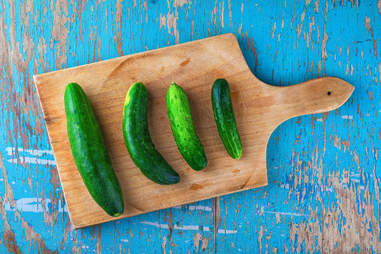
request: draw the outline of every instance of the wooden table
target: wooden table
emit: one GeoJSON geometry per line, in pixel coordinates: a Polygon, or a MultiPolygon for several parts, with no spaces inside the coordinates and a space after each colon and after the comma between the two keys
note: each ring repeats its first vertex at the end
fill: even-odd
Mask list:
{"type": "Polygon", "coordinates": [[[380,212],[381,159],[381,1],[326,1],[322,0],[288,1],[191,1],[184,0],[164,1],[66,1],[3,1],[0,5],[0,64],[1,68],[0,157],[0,253],[72,253],[268,253],[301,252],[320,253],[381,252],[380,212]],[[353,84],[356,88],[350,100],[336,111],[291,119],[277,128],[269,140],[267,160],[269,186],[244,192],[151,213],[74,231],[70,223],[36,91],[32,79],[33,74],[56,70],[166,46],[228,32],[235,33],[250,68],[257,77],[267,83],[284,86],[323,76],[337,76],[353,84]]]}

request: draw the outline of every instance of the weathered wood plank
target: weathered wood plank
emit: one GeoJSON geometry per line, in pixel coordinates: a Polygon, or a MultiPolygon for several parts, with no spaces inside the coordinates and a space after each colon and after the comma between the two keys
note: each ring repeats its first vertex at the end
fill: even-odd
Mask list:
{"type": "MultiPolygon", "coordinates": [[[[273,184],[259,191],[221,198],[221,214],[226,214],[220,225],[229,225],[236,223],[237,234],[216,239],[227,252],[255,250],[278,253],[289,252],[330,252],[335,251],[349,253],[354,251],[366,253],[372,251],[376,253],[380,251],[380,211],[379,204],[380,164],[378,157],[380,142],[379,136],[381,127],[379,117],[381,91],[380,90],[379,61],[377,57],[380,53],[378,43],[374,46],[375,30],[380,31],[380,16],[375,7],[362,2],[359,6],[350,2],[338,3],[315,1],[291,5],[285,2],[282,10],[269,5],[260,10],[252,7],[252,16],[262,18],[262,13],[272,13],[264,23],[268,24],[273,17],[272,33],[259,38],[254,36],[255,51],[258,56],[258,65],[253,67],[259,77],[273,84],[286,85],[319,76],[334,75],[344,78],[356,86],[355,94],[346,105],[335,112],[292,119],[280,126],[272,136],[268,148],[269,183],[273,184]]],[[[243,33],[252,34],[251,22],[243,22],[242,29],[243,33]]]]}
{"type": "Polygon", "coordinates": [[[246,252],[257,250],[282,253],[309,250],[317,252],[342,252],[353,248],[359,252],[380,252],[380,198],[381,96],[380,82],[381,78],[381,9],[377,1],[327,1],[323,0],[289,1],[144,1],[28,1],[13,1],[3,0],[0,4],[0,96],[1,100],[0,125],[0,150],[4,167],[0,163],[0,216],[0,252],[33,252],[49,250],[63,252],[117,252],[145,253],[158,252],[173,253],[201,252],[206,245],[206,252],[246,252]],[[52,156],[49,152],[34,152],[50,149],[41,112],[31,78],[33,74],[111,58],[121,55],[152,49],[231,31],[237,35],[245,57],[254,73],[263,81],[276,85],[288,85],[327,75],[341,77],[355,85],[356,89],[349,103],[336,112],[293,119],[280,126],[272,136],[268,149],[269,186],[259,191],[250,191],[221,198],[218,202],[206,201],[178,209],[167,210],[107,224],[91,229],[75,231],[70,226],[52,156]],[[167,225],[202,226],[199,230],[172,229],[167,225]],[[192,210],[194,206],[209,207],[205,210],[192,210]],[[155,224],[141,224],[148,221],[155,224]]]}

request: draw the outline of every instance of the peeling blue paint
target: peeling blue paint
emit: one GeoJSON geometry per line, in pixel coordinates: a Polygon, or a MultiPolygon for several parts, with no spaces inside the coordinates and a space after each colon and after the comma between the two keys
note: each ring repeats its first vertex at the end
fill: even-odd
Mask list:
{"type": "Polygon", "coordinates": [[[381,253],[380,211],[381,164],[380,160],[381,130],[380,114],[381,110],[381,11],[375,1],[327,1],[323,0],[289,1],[152,1],[39,1],[4,1],[0,5],[0,95],[3,110],[0,114],[0,151],[5,169],[0,169],[0,193],[3,216],[0,225],[0,253],[10,252],[12,246],[3,239],[13,231],[17,247],[24,253],[35,253],[47,249],[60,252],[185,253],[244,253],[353,252],[381,253]],[[237,36],[245,58],[252,71],[264,82],[280,86],[284,86],[323,76],[337,76],[357,87],[348,102],[336,111],[291,119],[277,128],[269,140],[267,159],[269,185],[264,188],[248,191],[138,216],[75,231],[71,227],[54,162],[50,146],[36,92],[32,82],[33,74],[89,63],[202,38],[231,31],[237,36]]]}

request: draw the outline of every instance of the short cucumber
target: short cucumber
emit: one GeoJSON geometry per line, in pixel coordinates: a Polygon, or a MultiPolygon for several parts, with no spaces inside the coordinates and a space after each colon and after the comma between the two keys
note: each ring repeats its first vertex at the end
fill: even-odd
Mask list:
{"type": "Polygon", "coordinates": [[[166,97],[167,109],[173,135],[179,150],[186,162],[195,170],[201,170],[207,166],[207,158],[200,140],[196,133],[192,117],[189,103],[185,91],[175,83],[172,83],[168,90],[166,97]]]}
{"type": "Polygon", "coordinates": [[[140,82],[133,84],[129,89],[125,100],[123,114],[123,130],[124,140],[128,151],[133,161],[145,176],[154,182],[160,184],[174,184],[180,182],[180,177],[171,167],[157,150],[156,150],[149,133],[147,118],[147,91],[144,85],[140,82]]]}
{"type": "Polygon", "coordinates": [[[242,152],[242,147],[240,137],[236,126],[236,122],[235,118],[232,104],[230,96],[230,91],[228,82],[224,79],[217,79],[214,83],[211,96],[212,98],[212,106],[216,123],[218,130],[219,135],[228,153],[232,158],[236,159],[240,159],[242,152]]]}
{"type": "Polygon", "coordinates": [[[118,216],[122,214],[124,209],[124,204],[121,189],[117,178],[114,172],[108,152],[106,148],[102,134],[91,105],[86,95],[80,86],[75,83],[69,83],[66,87],[64,96],[66,119],[67,117],[67,130],[70,144],[75,163],[86,186],[89,192],[98,205],[106,211],[110,216],[118,216]]]}

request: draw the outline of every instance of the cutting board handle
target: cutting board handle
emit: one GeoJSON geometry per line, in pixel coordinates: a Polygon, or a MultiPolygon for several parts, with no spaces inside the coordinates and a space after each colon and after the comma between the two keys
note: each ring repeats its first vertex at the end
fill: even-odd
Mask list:
{"type": "Polygon", "coordinates": [[[277,103],[274,107],[278,107],[276,111],[281,121],[282,122],[290,118],[302,115],[320,113],[330,111],[336,109],[346,102],[354,90],[353,86],[347,82],[341,79],[333,77],[326,77],[312,80],[302,83],[285,87],[277,87],[276,92],[276,99],[277,103]]]}

